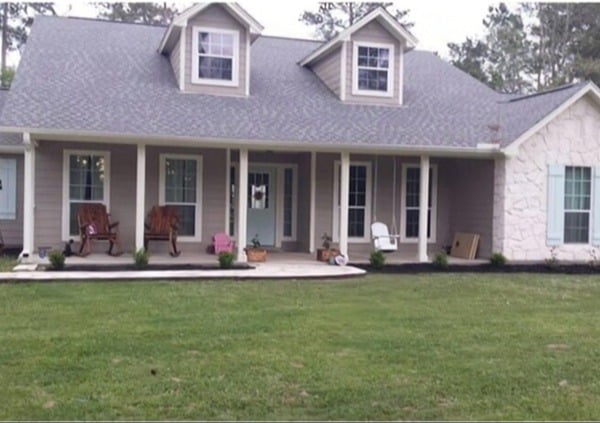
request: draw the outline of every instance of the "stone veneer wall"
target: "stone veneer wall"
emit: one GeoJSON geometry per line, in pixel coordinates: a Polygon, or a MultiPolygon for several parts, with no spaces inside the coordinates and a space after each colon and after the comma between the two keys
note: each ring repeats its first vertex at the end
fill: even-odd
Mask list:
{"type": "MultiPolygon", "coordinates": [[[[521,145],[516,156],[495,161],[494,225],[493,251],[501,251],[510,260],[543,260],[551,256],[551,249],[546,244],[547,200],[547,176],[549,164],[560,164],[578,166],[600,166],[600,109],[591,99],[586,96],[576,102],[521,145]]],[[[556,251],[558,260],[586,261],[590,259],[591,245],[571,245],[557,246],[556,251]]]]}

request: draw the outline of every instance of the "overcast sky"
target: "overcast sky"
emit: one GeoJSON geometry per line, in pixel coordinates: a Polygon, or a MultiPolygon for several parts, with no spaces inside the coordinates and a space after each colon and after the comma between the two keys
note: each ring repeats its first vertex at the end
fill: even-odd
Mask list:
{"type": "MultiPolygon", "coordinates": [[[[488,5],[493,1],[477,0],[457,0],[453,1],[429,0],[404,0],[394,2],[397,8],[410,10],[409,17],[410,21],[414,22],[413,33],[419,40],[418,49],[436,51],[443,57],[447,57],[447,50],[446,43],[451,42],[461,42],[468,36],[481,35],[483,26],[482,21],[486,14],[488,5]]],[[[305,9],[316,10],[319,2],[306,0],[267,1],[251,0],[240,0],[239,3],[265,27],[264,34],[304,38],[313,38],[312,30],[297,19],[305,9]]],[[[62,14],[66,14],[70,6],[69,16],[78,16],[95,17],[94,8],[83,2],[57,2],[57,11],[62,14]]],[[[192,3],[188,1],[175,1],[181,9],[192,3]]]]}

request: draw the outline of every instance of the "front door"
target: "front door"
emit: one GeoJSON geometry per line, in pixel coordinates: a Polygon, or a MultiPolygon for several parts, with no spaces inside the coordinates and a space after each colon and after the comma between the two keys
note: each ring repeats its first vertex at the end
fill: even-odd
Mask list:
{"type": "Polygon", "coordinates": [[[275,246],[276,208],[276,169],[268,167],[250,167],[248,175],[248,194],[247,233],[247,241],[250,245],[253,238],[258,237],[262,246],[275,246]]]}

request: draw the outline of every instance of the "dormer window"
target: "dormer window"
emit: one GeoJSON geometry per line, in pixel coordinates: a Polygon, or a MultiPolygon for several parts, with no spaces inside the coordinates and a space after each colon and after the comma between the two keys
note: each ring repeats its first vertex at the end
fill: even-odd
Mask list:
{"type": "Polygon", "coordinates": [[[355,42],[353,52],[353,90],[352,94],[356,95],[379,96],[384,96],[388,97],[393,95],[394,72],[393,72],[394,44],[385,44],[361,42],[355,42]]]}
{"type": "Polygon", "coordinates": [[[192,83],[199,84],[217,85],[226,86],[238,86],[239,39],[240,35],[238,31],[222,29],[199,27],[194,27],[193,32],[192,47],[193,51],[192,62],[192,83]]]}

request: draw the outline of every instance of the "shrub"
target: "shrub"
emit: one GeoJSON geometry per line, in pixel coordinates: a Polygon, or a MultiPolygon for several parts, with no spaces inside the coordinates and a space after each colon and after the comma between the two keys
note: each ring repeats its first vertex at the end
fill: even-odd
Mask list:
{"type": "Polygon", "coordinates": [[[448,258],[446,252],[442,251],[439,251],[435,256],[432,262],[435,267],[439,269],[447,269],[448,267],[448,258]]]}
{"type": "Polygon", "coordinates": [[[60,270],[64,269],[65,263],[65,258],[64,253],[58,250],[53,250],[48,253],[49,262],[50,260],[51,269],[56,270],[60,270]]]}
{"type": "Polygon", "coordinates": [[[500,252],[496,252],[491,255],[490,260],[490,264],[495,267],[500,267],[505,265],[506,264],[506,260],[505,256],[501,253],[500,252]]]}
{"type": "Polygon", "coordinates": [[[221,269],[229,269],[233,267],[233,264],[235,260],[235,256],[233,253],[229,252],[221,252],[218,257],[219,265],[221,269]]]}
{"type": "Polygon", "coordinates": [[[372,251],[369,257],[369,261],[372,267],[378,270],[380,270],[384,267],[386,259],[385,255],[384,254],[381,250],[376,250],[378,251],[372,251]]]}
{"type": "Polygon", "coordinates": [[[140,248],[140,249],[134,252],[133,255],[134,265],[136,269],[144,269],[148,266],[149,258],[149,252],[143,248],[140,248]]]}

